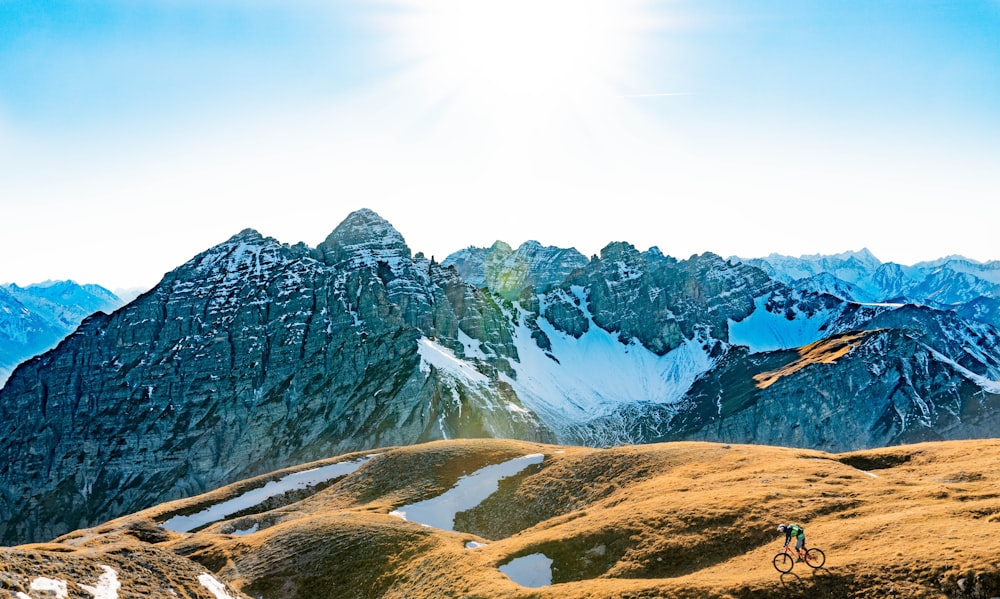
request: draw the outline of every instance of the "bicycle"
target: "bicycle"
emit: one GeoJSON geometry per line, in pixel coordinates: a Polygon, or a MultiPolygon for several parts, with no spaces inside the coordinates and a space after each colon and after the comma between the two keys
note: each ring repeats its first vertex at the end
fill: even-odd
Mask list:
{"type": "MultiPolygon", "coordinates": [[[[775,555],[772,561],[774,566],[779,572],[784,573],[790,572],[799,558],[797,552],[786,545],[782,551],[775,555]]],[[[806,549],[803,561],[810,567],[814,569],[822,567],[825,563],[825,555],[823,551],[815,547],[806,549]]]]}

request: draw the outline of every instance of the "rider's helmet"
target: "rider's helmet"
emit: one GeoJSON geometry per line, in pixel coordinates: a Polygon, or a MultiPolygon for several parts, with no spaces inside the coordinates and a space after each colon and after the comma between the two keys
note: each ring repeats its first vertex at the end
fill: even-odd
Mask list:
{"type": "Polygon", "coordinates": [[[787,528],[787,524],[782,523],[777,526],[777,531],[783,533],[785,532],[787,528]]]}

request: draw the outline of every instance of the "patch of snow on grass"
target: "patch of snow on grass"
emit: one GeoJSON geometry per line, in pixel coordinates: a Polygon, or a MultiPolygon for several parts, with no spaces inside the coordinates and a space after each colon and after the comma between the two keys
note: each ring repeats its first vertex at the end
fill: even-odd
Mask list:
{"type": "Polygon", "coordinates": [[[530,454],[498,464],[485,467],[459,479],[455,486],[440,496],[401,507],[390,514],[401,518],[443,530],[454,531],[454,518],[457,513],[474,508],[499,489],[499,480],[518,474],[530,465],[541,463],[545,457],[541,454],[530,454]]]}
{"type": "Polygon", "coordinates": [[[98,580],[96,587],[80,584],[79,586],[91,594],[96,599],[118,599],[118,591],[121,587],[117,574],[111,567],[102,564],[101,568],[105,571],[98,580]]]}
{"type": "Polygon", "coordinates": [[[342,476],[352,473],[371,458],[367,457],[353,462],[343,462],[290,474],[280,479],[268,482],[262,487],[251,490],[241,495],[214,505],[195,514],[174,516],[163,523],[163,527],[176,532],[189,532],[207,524],[222,520],[230,515],[253,507],[272,497],[294,490],[300,490],[342,476]]]}
{"type": "Polygon", "coordinates": [[[30,589],[34,591],[55,593],[56,599],[68,599],[68,592],[67,583],[62,580],[46,578],[47,577],[38,577],[31,582],[30,589]]]}
{"type": "Polygon", "coordinates": [[[225,585],[209,574],[207,573],[203,573],[198,578],[199,582],[207,589],[218,599],[237,599],[229,594],[225,585]]]}
{"type": "Polygon", "coordinates": [[[427,372],[426,367],[431,366],[448,373],[460,379],[466,380],[475,385],[488,385],[490,380],[471,365],[456,357],[451,350],[442,346],[423,336],[418,342],[418,352],[422,358],[421,367],[422,371],[427,372]]]}
{"type": "Polygon", "coordinates": [[[541,553],[537,553],[516,558],[498,568],[515,583],[525,587],[536,588],[552,585],[552,567],[553,560],[541,553]]]}
{"type": "Polygon", "coordinates": [[[729,319],[729,342],[734,345],[747,346],[752,354],[800,347],[818,341],[826,336],[820,328],[828,322],[829,312],[821,312],[809,317],[797,311],[792,321],[785,317],[785,313],[772,313],[765,308],[770,296],[766,295],[756,298],[754,311],[746,318],[739,322],[729,319]]]}

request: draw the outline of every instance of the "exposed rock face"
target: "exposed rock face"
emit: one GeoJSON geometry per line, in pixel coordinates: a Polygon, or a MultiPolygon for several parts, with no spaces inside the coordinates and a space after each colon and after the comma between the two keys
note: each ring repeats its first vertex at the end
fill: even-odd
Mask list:
{"type": "Polygon", "coordinates": [[[773,280],[760,268],[707,253],[684,261],[614,242],[589,262],[574,252],[525,244],[515,252],[499,242],[487,251],[466,251],[439,264],[411,252],[400,234],[373,211],[355,211],[317,247],[288,246],[248,229],[167,274],[158,286],[112,314],[92,316],[58,348],[21,366],[0,393],[0,542],[38,540],[276,468],[350,451],[456,437],[497,437],[601,446],[675,439],[707,439],[845,450],[925,439],[1000,436],[1000,333],[990,325],[971,323],[952,312],[913,306],[861,305],[773,280]],[[470,284],[459,269],[482,273],[482,284],[470,284]]]}
{"type": "Polygon", "coordinates": [[[536,241],[526,241],[515,251],[506,243],[499,241],[489,248],[468,248],[450,256],[443,261],[444,266],[454,265],[464,280],[478,287],[485,286],[505,299],[516,299],[528,288],[541,292],[561,283],[575,270],[587,265],[588,259],[574,249],[565,249],[542,245],[536,241]]]}
{"type": "Polygon", "coordinates": [[[461,282],[451,270],[411,255],[399,235],[369,210],[353,214],[317,249],[283,245],[248,229],[166,275],[157,287],[113,314],[90,317],[59,349],[22,365],[0,397],[0,542],[47,538],[156,501],[190,495],[222,483],[297,462],[350,450],[458,436],[513,437],[546,440],[552,437],[510,392],[491,384],[489,375],[460,376],[439,367],[463,350],[456,337],[460,325],[477,332],[499,357],[507,355],[503,335],[486,331],[503,319],[497,305],[461,282]],[[444,333],[443,343],[430,340],[444,333]]]}
{"type": "MultiPolygon", "coordinates": [[[[681,262],[664,257],[655,249],[643,254],[629,244],[614,243],[603,249],[600,258],[587,268],[577,272],[567,282],[567,288],[577,285],[585,289],[595,324],[603,329],[617,333],[624,344],[635,339],[659,356],[677,348],[683,341],[697,337],[699,329],[706,329],[710,338],[726,341],[728,319],[742,320],[754,310],[754,298],[775,289],[775,284],[759,270],[740,264],[728,263],[714,254],[706,254],[681,262]]],[[[559,302],[559,295],[553,294],[553,302],[559,302]]]]}
{"type": "Polygon", "coordinates": [[[861,446],[875,447],[942,439],[991,437],[1000,427],[1000,387],[981,374],[966,372],[960,361],[995,378],[998,370],[996,331],[976,330],[957,322],[946,323],[951,330],[979,347],[970,346],[937,327],[941,313],[922,309],[888,312],[874,318],[868,331],[831,338],[821,347],[810,348],[811,352],[788,352],[784,358],[777,353],[754,356],[733,352],[710,376],[697,383],[685,399],[686,406],[665,437],[765,443],[836,450],[861,446]]]}

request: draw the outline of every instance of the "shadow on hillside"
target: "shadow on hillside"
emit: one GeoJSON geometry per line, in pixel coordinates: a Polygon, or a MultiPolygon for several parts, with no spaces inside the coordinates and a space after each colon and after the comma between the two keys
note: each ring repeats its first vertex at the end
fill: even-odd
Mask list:
{"type": "Polygon", "coordinates": [[[850,454],[839,457],[836,461],[863,471],[869,471],[893,468],[911,461],[912,455],[908,453],[903,454],[897,453],[867,453],[863,454],[850,454]]]}
{"type": "Polygon", "coordinates": [[[770,588],[761,592],[753,591],[738,595],[742,599],[755,599],[774,596],[795,598],[797,597],[841,599],[850,595],[851,584],[848,579],[822,568],[806,572],[792,572],[779,575],[780,589],[770,588]]]}

